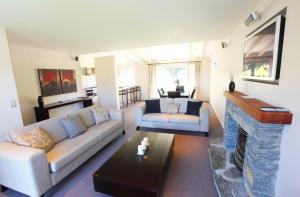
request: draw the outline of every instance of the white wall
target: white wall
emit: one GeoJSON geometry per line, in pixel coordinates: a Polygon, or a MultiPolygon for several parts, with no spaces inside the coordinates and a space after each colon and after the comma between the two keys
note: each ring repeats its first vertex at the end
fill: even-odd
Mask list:
{"type": "Polygon", "coordinates": [[[199,99],[203,101],[209,101],[210,95],[210,74],[211,62],[209,58],[205,58],[201,61],[200,70],[200,75],[199,73],[200,78],[199,83],[200,81],[199,88],[199,99]]]}
{"type": "Polygon", "coordinates": [[[55,96],[45,97],[44,100],[45,104],[66,100],[75,98],[83,95],[81,83],[81,78],[82,72],[78,62],[74,61],[70,55],[60,52],[47,49],[38,48],[26,46],[11,44],[10,48],[15,76],[18,94],[20,102],[23,119],[25,125],[30,124],[35,122],[34,106],[37,106],[37,97],[41,94],[37,68],[62,69],[71,69],[76,71],[77,87],[78,92],[75,93],[63,94],[55,96]]]}
{"type": "Polygon", "coordinates": [[[92,68],[94,67],[94,57],[87,55],[80,55],[79,58],[79,62],[81,67],[85,67],[92,68]]]}
{"type": "Polygon", "coordinates": [[[13,70],[11,60],[8,44],[6,33],[4,28],[0,28],[0,86],[0,93],[1,91],[0,102],[0,141],[5,140],[5,133],[10,130],[20,127],[23,125],[21,114],[16,87],[15,83],[13,70]],[[15,108],[11,105],[15,103],[15,108]]]}
{"type": "Polygon", "coordinates": [[[100,106],[112,108],[119,108],[119,101],[117,92],[116,73],[115,57],[113,56],[104,56],[102,57],[97,57],[94,59],[95,65],[95,72],[97,89],[98,99],[100,106]]]}
{"type": "Polygon", "coordinates": [[[149,66],[146,64],[139,62],[134,62],[135,81],[135,84],[141,86],[141,94],[142,100],[149,99],[149,66]]]}
{"type": "MultiPolygon", "coordinates": [[[[234,32],[231,37],[231,45],[227,48],[223,50],[219,47],[216,51],[212,61],[210,102],[222,124],[224,119],[225,101],[223,94],[224,90],[228,89],[229,77],[226,71],[225,67],[239,73],[235,79],[238,90],[274,105],[285,107],[293,112],[293,124],[289,126],[285,126],[283,133],[281,148],[281,156],[279,169],[276,186],[276,197],[293,197],[300,196],[300,187],[299,176],[300,156],[299,158],[300,145],[299,141],[300,137],[300,107],[299,103],[300,99],[299,82],[300,69],[299,62],[300,40],[300,31],[299,24],[300,14],[299,10],[300,6],[300,1],[296,0],[263,0],[256,9],[263,12],[262,21],[246,28],[242,23],[234,32]],[[280,85],[271,85],[267,84],[243,81],[241,79],[243,40],[245,36],[261,24],[270,18],[285,7],[287,5],[287,17],[285,33],[280,81],[280,85]]],[[[248,13],[244,13],[246,18],[248,13]]]]}

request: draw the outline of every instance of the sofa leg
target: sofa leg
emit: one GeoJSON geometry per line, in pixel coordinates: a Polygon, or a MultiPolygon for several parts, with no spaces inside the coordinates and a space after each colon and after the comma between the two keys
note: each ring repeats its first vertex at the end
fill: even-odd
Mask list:
{"type": "Polygon", "coordinates": [[[4,186],[0,185],[0,192],[5,192],[8,188],[4,186]]]}
{"type": "Polygon", "coordinates": [[[124,134],[125,135],[126,134],[125,130],[121,132],[124,134]]]}
{"type": "Polygon", "coordinates": [[[209,133],[207,132],[205,132],[205,137],[208,137],[209,135],[209,133]]]}
{"type": "Polygon", "coordinates": [[[136,130],[139,131],[140,127],[138,126],[137,125],[136,130]]]}

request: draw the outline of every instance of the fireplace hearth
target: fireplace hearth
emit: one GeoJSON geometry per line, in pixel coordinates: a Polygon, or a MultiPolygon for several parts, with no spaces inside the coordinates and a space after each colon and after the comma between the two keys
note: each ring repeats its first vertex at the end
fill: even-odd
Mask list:
{"type": "Polygon", "coordinates": [[[234,157],[235,164],[238,169],[239,169],[242,173],[243,169],[245,154],[245,148],[248,134],[247,133],[240,125],[238,129],[238,134],[236,147],[234,157]]]}

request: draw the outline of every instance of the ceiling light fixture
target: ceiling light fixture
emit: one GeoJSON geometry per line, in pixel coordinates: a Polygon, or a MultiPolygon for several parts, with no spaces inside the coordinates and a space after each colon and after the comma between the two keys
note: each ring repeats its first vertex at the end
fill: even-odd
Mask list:
{"type": "Polygon", "coordinates": [[[221,42],[221,45],[223,49],[224,49],[230,46],[231,42],[231,38],[229,38],[226,40],[221,42]]]}
{"type": "Polygon", "coordinates": [[[221,45],[223,49],[228,47],[230,43],[226,42],[228,41],[225,41],[221,42],[221,45]]]}
{"type": "Polygon", "coordinates": [[[250,25],[257,20],[261,19],[261,15],[262,15],[261,13],[257,11],[253,11],[250,15],[244,22],[246,26],[249,26],[250,25]]]}

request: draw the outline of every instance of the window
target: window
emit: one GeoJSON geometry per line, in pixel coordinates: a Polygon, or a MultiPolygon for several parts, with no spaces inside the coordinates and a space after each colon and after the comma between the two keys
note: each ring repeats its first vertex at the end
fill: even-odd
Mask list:
{"type": "Polygon", "coordinates": [[[186,64],[167,64],[165,65],[159,65],[159,66],[157,74],[157,85],[161,87],[159,88],[163,88],[167,91],[174,91],[176,88],[176,82],[178,79],[179,85],[183,86],[187,86],[188,82],[188,65],[186,64]]]}
{"type": "Polygon", "coordinates": [[[184,63],[175,63],[173,64],[162,64],[154,65],[155,69],[154,76],[155,80],[154,81],[153,91],[154,95],[159,96],[154,92],[157,92],[157,89],[163,88],[166,92],[169,91],[176,91],[177,81],[178,80],[180,86],[184,86],[185,93],[186,92],[191,92],[192,90],[195,86],[195,66],[194,64],[184,63]]]}

